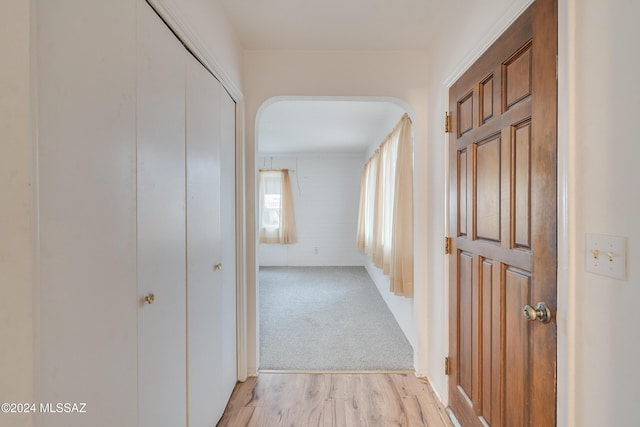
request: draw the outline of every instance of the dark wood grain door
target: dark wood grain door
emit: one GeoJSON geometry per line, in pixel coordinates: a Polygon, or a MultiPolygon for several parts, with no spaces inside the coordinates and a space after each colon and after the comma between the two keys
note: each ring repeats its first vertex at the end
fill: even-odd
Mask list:
{"type": "Polygon", "coordinates": [[[449,391],[451,408],[463,426],[554,426],[556,422],[556,229],[556,149],[557,103],[556,65],[557,51],[557,5],[555,0],[536,0],[450,89],[450,107],[453,119],[453,132],[450,141],[451,234],[454,238],[450,266],[450,348],[451,370],[449,391]],[[523,316],[525,305],[535,307],[539,301],[549,306],[550,320],[543,322],[545,312],[529,309],[530,321],[523,316]]]}

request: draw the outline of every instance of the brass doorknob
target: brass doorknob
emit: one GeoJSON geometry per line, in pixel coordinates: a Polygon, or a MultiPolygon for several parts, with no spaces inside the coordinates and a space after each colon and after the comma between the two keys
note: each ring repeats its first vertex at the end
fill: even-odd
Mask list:
{"type": "Polygon", "coordinates": [[[220,264],[216,264],[214,267],[214,270],[221,270],[222,268],[222,264],[218,263],[220,264]]]}
{"type": "Polygon", "coordinates": [[[144,301],[149,304],[153,304],[155,300],[155,297],[153,293],[147,294],[149,295],[144,296],[144,301]]]}
{"type": "Polygon", "coordinates": [[[523,314],[526,320],[531,321],[537,320],[543,323],[548,323],[551,319],[551,312],[548,306],[543,302],[539,302],[535,308],[529,305],[525,305],[523,310],[523,314]]]}

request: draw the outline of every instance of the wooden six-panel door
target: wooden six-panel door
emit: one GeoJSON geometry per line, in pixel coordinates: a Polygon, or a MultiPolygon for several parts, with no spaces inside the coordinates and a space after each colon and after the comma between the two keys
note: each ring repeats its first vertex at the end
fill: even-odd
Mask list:
{"type": "Polygon", "coordinates": [[[449,90],[453,129],[450,145],[451,231],[453,238],[450,278],[450,350],[451,372],[449,384],[450,407],[463,426],[554,426],[556,422],[556,161],[557,95],[556,72],[557,37],[557,5],[555,0],[536,0],[449,90]],[[535,306],[539,302],[547,303],[551,314],[549,322],[526,319],[523,315],[524,306],[535,306]]]}

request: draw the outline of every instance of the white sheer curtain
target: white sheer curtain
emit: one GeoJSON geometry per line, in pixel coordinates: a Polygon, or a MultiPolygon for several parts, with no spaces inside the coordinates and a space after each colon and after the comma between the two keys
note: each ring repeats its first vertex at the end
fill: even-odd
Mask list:
{"type": "Polygon", "coordinates": [[[272,243],[287,244],[297,242],[296,229],[289,172],[286,168],[281,170],[259,170],[259,241],[262,243],[272,243]]]}
{"type": "Polygon", "coordinates": [[[413,178],[411,132],[411,119],[405,114],[395,128],[382,143],[377,151],[366,163],[361,180],[361,191],[357,241],[357,246],[362,249],[372,258],[374,265],[382,269],[384,273],[390,275],[391,291],[399,295],[413,297],[413,178]]]}
{"type": "Polygon", "coordinates": [[[413,201],[413,158],[411,122],[408,116],[401,120],[398,131],[398,141],[396,165],[392,229],[390,277],[390,290],[396,294],[408,297],[414,297],[414,241],[413,214],[414,210],[413,201]]]}

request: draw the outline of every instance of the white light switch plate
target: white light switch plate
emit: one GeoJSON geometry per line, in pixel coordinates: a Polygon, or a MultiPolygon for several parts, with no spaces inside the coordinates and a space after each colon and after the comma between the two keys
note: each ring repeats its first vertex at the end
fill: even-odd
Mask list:
{"type": "Polygon", "coordinates": [[[621,280],[625,280],[626,276],[626,237],[614,236],[587,233],[586,238],[585,259],[586,271],[592,273],[601,275],[621,280]]]}

